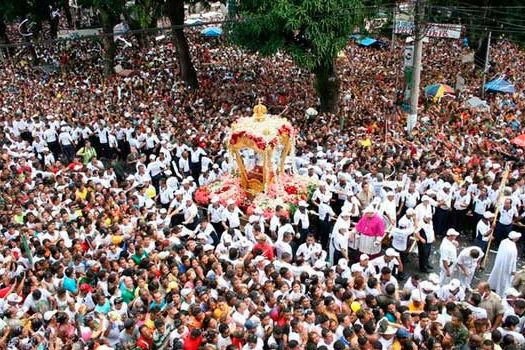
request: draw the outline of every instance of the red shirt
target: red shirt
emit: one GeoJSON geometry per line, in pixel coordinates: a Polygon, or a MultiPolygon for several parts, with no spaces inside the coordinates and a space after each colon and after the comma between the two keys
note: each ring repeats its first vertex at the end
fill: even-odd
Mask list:
{"type": "Polygon", "coordinates": [[[254,252],[258,250],[261,250],[263,255],[269,260],[271,261],[274,259],[274,255],[273,246],[263,243],[264,244],[258,243],[256,243],[253,247],[252,252],[254,252]]]}
{"type": "Polygon", "coordinates": [[[199,346],[201,345],[203,339],[202,335],[196,338],[192,338],[189,334],[184,340],[183,346],[183,350],[198,350],[199,346]]]}
{"type": "Polygon", "coordinates": [[[142,349],[147,350],[152,349],[153,341],[153,339],[147,339],[141,336],[137,341],[136,344],[136,346],[142,349]]]}

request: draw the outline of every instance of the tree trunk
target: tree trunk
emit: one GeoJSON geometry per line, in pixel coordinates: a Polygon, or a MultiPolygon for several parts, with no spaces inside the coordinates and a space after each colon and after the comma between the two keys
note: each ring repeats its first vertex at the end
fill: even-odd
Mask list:
{"type": "Polygon", "coordinates": [[[317,66],[314,70],[315,78],[314,86],[318,96],[320,99],[320,112],[336,113],[338,109],[339,97],[340,81],[336,73],[334,61],[329,63],[317,66]]]}
{"type": "Polygon", "coordinates": [[[53,17],[51,13],[49,19],[50,31],[50,35],[52,39],[56,39],[58,35],[59,21],[59,16],[53,17]]]}
{"type": "Polygon", "coordinates": [[[103,31],[104,34],[102,39],[103,45],[103,52],[104,67],[103,71],[105,76],[109,76],[113,74],[115,53],[116,53],[116,48],[115,41],[113,35],[113,29],[116,24],[116,20],[114,16],[104,9],[100,9],[103,31]]]}
{"type": "Polygon", "coordinates": [[[189,86],[195,89],[198,89],[199,85],[195,68],[192,62],[188,43],[184,33],[183,25],[184,25],[184,0],[168,0],[166,3],[166,11],[171,22],[172,28],[172,36],[177,52],[179,66],[181,79],[189,86]]]}
{"type": "MultiPolygon", "coordinates": [[[[9,39],[7,35],[7,28],[4,20],[2,15],[0,18],[0,44],[8,44],[10,43],[9,39]]],[[[5,49],[3,48],[1,49],[1,53],[4,57],[5,58],[9,57],[11,53],[11,48],[7,47],[5,49]]]]}
{"type": "Polygon", "coordinates": [[[71,9],[69,5],[69,0],[65,0],[63,3],[63,7],[66,19],[68,25],[68,29],[73,29],[74,26],[71,11],[71,9]]]}
{"type": "MultiPolygon", "coordinates": [[[[137,21],[131,18],[131,17],[127,11],[124,11],[123,14],[125,19],[129,26],[131,31],[138,31],[142,29],[141,24],[137,21]]],[[[143,48],[147,46],[147,43],[144,32],[138,32],[140,33],[135,33],[134,35],[137,40],[137,41],[139,48],[143,48]]],[[[150,26],[146,26],[147,29],[150,26]]]]}

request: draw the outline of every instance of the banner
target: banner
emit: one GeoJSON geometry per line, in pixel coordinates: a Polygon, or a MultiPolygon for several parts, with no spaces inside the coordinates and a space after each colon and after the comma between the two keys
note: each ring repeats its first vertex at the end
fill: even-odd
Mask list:
{"type": "MultiPolygon", "coordinates": [[[[430,37],[439,38],[445,38],[458,39],[461,37],[461,33],[463,29],[463,25],[451,24],[430,23],[425,26],[426,32],[426,36],[430,37]]],[[[396,20],[395,23],[394,30],[396,34],[409,35],[413,34],[414,28],[414,23],[411,21],[400,20],[396,20]]]]}
{"type": "Polygon", "coordinates": [[[413,66],[413,62],[414,46],[412,45],[409,45],[405,46],[403,55],[404,61],[404,67],[411,67],[413,66]]]}

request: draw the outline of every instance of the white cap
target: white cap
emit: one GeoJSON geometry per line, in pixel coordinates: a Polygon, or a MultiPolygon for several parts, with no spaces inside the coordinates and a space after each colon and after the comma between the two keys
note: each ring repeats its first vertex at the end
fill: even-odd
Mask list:
{"type": "Polygon", "coordinates": [[[159,212],[161,213],[159,214],[166,214],[167,213],[167,209],[165,208],[161,208],[159,212]]]}
{"type": "Polygon", "coordinates": [[[150,160],[155,160],[156,158],[157,157],[153,154],[152,153],[149,157],[150,160]]]}
{"type": "Polygon", "coordinates": [[[8,295],[6,299],[8,303],[19,303],[23,300],[22,299],[19,295],[15,293],[12,293],[8,295]]]}
{"type": "Polygon", "coordinates": [[[369,256],[366,254],[361,254],[360,257],[360,261],[367,260],[369,260],[369,256]]]}
{"type": "Polygon", "coordinates": [[[190,293],[191,295],[192,290],[189,288],[185,288],[181,290],[181,296],[183,297],[187,297],[190,293]]]}
{"type": "Polygon", "coordinates": [[[457,279],[452,279],[449,284],[449,290],[455,290],[459,288],[460,286],[460,281],[457,279]]]}
{"type": "Polygon", "coordinates": [[[431,292],[435,291],[436,287],[432,282],[428,281],[422,281],[420,284],[421,289],[425,291],[429,291],[431,292]]]}
{"type": "Polygon", "coordinates": [[[204,244],[203,250],[205,251],[214,250],[214,246],[210,244],[206,244],[205,246],[204,244]]]}
{"type": "Polygon", "coordinates": [[[228,199],[227,204],[228,205],[232,205],[236,203],[234,199],[228,199]]]}
{"type": "Polygon", "coordinates": [[[217,196],[213,196],[211,199],[211,203],[215,203],[219,202],[219,197],[217,196]]]}
{"type": "Polygon", "coordinates": [[[484,218],[486,219],[490,219],[495,217],[495,214],[489,211],[486,211],[483,215],[484,218]]]}
{"type": "Polygon", "coordinates": [[[184,199],[184,201],[192,201],[192,198],[189,196],[185,196],[184,199]]]}
{"type": "Polygon", "coordinates": [[[395,193],[392,191],[388,191],[386,195],[389,196],[395,196],[395,193]]]}
{"type": "Polygon", "coordinates": [[[399,257],[399,253],[392,248],[388,248],[385,253],[386,256],[391,257],[399,257]]]}
{"type": "Polygon", "coordinates": [[[326,267],[326,261],[322,260],[323,259],[318,259],[315,263],[313,267],[315,269],[322,269],[326,267]]]}
{"type": "Polygon", "coordinates": [[[363,212],[364,213],[375,213],[376,211],[374,207],[370,205],[368,207],[367,206],[363,212]]]}
{"type": "Polygon", "coordinates": [[[449,236],[459,236],[459,232],[452,228],[451,228],[447,230],[446,235],[449,236]]]}
{"type": "Polygon", "coordinates": [[[49,321],[57,312],[57,310],[53,310],[51,311],[46,311],[43,316],[45,321],[49,321]]]}
{"type": "Polygon", "coordinates": [[[413,215],[415,214],[415,210],[413,208],[409,208],[406,210],[406,214],[409,215],[413,215]]]}
{"type": "Polygon", "coordinates": [[[364,268],[358,264],[354,264],[353,266],[352,264],[351,271],[352,273],[357,272],[358,272],[362,273],[364,270],[364,268]]]}
{"type": "Polygon", "coordinates": [[[435,273],[432,273],[428,275],[428,280],[435,285],[439,285],[440,281],[440,280],[439,276],[435,273]]]}
{"type": "Polygon", "coordinates": [[[521,237],[521,233],[520,233],[516,231],[511,231],[508,236],[511,240],[519,239],[521,237]]]}
{"type": "Polygon", "coordinates": [[[341,258],[338,262],[338,266],[342,268],[344,268],[348,266],[348,262],[345,258],[341,258]]]}
{"type": "Polygon", "coordinates": [[[519,291],[518,291],[514,288],[510,287],[512,288],[507,288],[504,293],[504,295],[508,296],[519,297],[521,295],[519,291]]]}
{"type": "Polygon", "coordinates": [[[306,201],[302,200],[300,201],[299,201],[298,205],[301,207],[307,207],[308,205],[306,201]]]}
{"type": "Polygon", "coordinates": [[[412,290],[410,298],[412,298],[410,299],[417,302],[421,302],[423,299],[422,293],[419,290],[415,289],[413,290],[412,290]]]}
{"type": "Polygon", "coordinates": [[[430,197],[426,195],[422,196],[422,201],[430,201],[430,197]]]}

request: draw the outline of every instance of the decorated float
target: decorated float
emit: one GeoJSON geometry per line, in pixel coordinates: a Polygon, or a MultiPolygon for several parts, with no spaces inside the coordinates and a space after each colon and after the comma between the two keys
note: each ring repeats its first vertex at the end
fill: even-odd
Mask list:
{"type": "Polygon", "coordinates": [[[199,205],[206,206],[210,203],[212,197],[217,196],[221,204],[225,205],[231,199],[235,200],[236,204],[249,215],[257,208],[261,210],[265,218],[271,217],[277,205],[281,205],[289,215],[293,214],[300,200],[309,201],[318,184],[314,180],[295,174],[294,167],[294,155],[296,131],[288,120],[280,116],[269,115],[265,106],[260,103],[253,108],[253,115],[249,117],[241,117],[231,125],[231,129],[225,140],[225,146],[235,165],[234,169],[208,185],[198,188],[195,194],[195,200],[199,205]]]}

